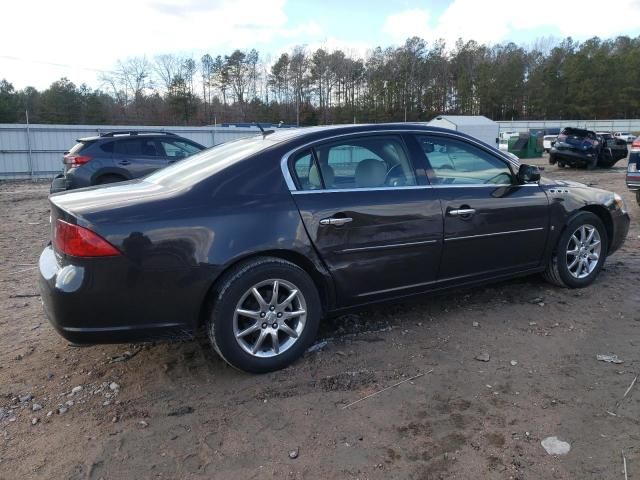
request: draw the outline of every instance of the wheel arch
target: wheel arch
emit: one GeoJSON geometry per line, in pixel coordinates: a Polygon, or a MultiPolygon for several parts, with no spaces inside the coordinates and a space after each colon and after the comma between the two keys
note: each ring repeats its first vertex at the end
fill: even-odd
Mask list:
{"type": "Polygon", "coordinates": [[[96,185],[101,178],[107,176],[116,176],[121,177],[125,180],[130,180],[134,177],[128,171],[114,167],[106,167],[99,170],[92,175],[91,180],[91,185],[96,185]]]}
{"type": "Polygon", "coordinates": [[[607,235],[607,244],[608,250],[612,244],[614,232],[613,221],[606,207],[601,205],[593,204],[591,205],[587,205],[581,208],[578,212],[584,211],[593,213],[601,220],[605,227],[607,235]]]}
{"type": "Polygon", "coordinates": [[[329,273],[317,265],[307,256],[301,253],[292,250],[278,249],[274,249],[256,252],[237,258],[224,267],[224,268],[211,283],[202,301],[198,317],[198,327],[203,325],[212,307],[213,297],[213,293],[228,272],[239,264],[248,262],[254,259],[269,257],[289,261],[300,268],[307,273],[314,283],[318,291],[320,297],[323,315],[330,311],[335,302],[333,285],[330,279],[329,273]]]}
{"type": "Polygon", "coordinates": [[[608,247],[610,245],[613,238],[613,221],[606,207],[596,204],[588,204],[569,212],[565,214],[563,222],[560,227],[550,251],[551,255],[555,254],[557,247],[557,243],[566,230],[570,222],[579,214],[583,212],[587,212],[595,214],[603,223],[606,231],[608,247]]]}

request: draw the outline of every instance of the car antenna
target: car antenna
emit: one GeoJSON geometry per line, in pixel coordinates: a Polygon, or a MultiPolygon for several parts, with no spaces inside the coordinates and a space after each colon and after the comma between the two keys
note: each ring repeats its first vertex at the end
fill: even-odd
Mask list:
{"type": "Polygon", "coordinates": [[[263,138],[267,137],[266,136],[275,132],[274,130],[266,130],[257,122],[255,122],[255,125],[261,130],[263,138]]]}

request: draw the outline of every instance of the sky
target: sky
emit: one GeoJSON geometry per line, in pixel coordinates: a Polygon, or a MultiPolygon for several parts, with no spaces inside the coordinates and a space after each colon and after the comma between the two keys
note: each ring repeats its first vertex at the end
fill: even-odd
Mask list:
{"type": "Polygon", "coordinates": [[[99,73],[111,71],[118,60],[141,55],[151,60],[156,55],[168,53],[192,56],[197,61],[205,52],[214,56],[228,54],[235,49],[247,50],[255,47],[265,59],[273,61],[282,53],[298,45],[306,45],[310,52],[321,46],[329,50],[339,48],[355,56],[366,56],[367,52],[377,46],[401,45],[409,36],[419,36],[430,42],[443,38],[451,47],[459,37],[489,44],[513,41],[522,45],[533,45],[537,39],[560,39],[570,36],[579,41],[596,36],[607,38],[623,35],[640,36],[640,0],[525,0],[172,0],[8,0],[2,4],[2,27],[0,31],[0,79],[5,78],[18,89],[28,86],[43,89],[64,75],[78,85],[85,83],[93,88],[100,88],[99,73]]]}

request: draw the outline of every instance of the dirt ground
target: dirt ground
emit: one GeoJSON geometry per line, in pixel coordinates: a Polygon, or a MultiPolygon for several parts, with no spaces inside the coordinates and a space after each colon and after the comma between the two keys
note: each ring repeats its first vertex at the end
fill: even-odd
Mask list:
{"type": "Polygon", "coordinates": [[[320,332],[327,346],[306,356],[284,371],[260,376],[244,374],[226,366],[202,338],[194,342],[73,348],[48,325],[38,295],[36,261],[49,236],[48,184],[0,183],[0,328],[0,479],[255,479],[266,478],[301,479],[623,479],[623,451],[630,479],[640,478],[640,382],[622,399],[640,368],[640,242],[639,207],[624,185],[625,161],[612,169],[591,171],[547,167],[545,175],[578,180],[622,193],[633,219],[626,245],[610,258],[595,285],[581,291],[550,287],[537,276],[393,305],[379,306],[327,321],[320,332]],[[548,455],[539,442],[550,435],[571,443],[571,452],[559,457],[548,455]],[[344,409],[349,403],[419,374],[423,375],[344,409]],[[615,364],[595,360],[597,354],[614,353],[625,363],[615,364]],[[490,355],[488,363],[474,359],[483,352],[490,355]]]}

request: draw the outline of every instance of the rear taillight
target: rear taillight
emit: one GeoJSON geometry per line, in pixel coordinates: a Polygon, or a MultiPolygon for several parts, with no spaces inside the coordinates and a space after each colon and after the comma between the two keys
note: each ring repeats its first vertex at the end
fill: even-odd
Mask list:
{"type": "Polygon", "coordinates": [[[65,254],[77,257],[93,257],[116,256],[121,253],[112,245],[94,232],[86,228],[57,219],[55,225],[53,242],[56,249],[65,254]]]}
{"type": "Polygon", "coordinates": [[[631,152],[640,152],[640,138],[636,138],[638,139],[634,140],[631,146],[631,152]]]}
{"type": "Polygon", "coordinates": [[[63,157],[63,163],[72,166],[78,166],[83,165],[89,162],[93,157],[86,155],[82,155],[68,154],[63,157]]]}

